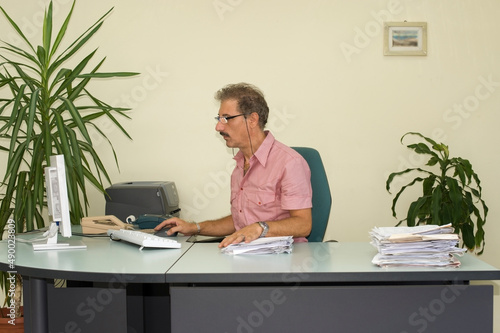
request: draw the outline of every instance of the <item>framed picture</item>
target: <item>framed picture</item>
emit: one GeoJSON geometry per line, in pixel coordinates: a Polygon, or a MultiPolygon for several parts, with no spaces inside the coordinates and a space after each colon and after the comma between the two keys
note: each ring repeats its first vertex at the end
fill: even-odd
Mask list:
{"type": "Polygon", "coordinates": [[[408,56],[410,55],[427,56],[427,22],[384,22],[384,55],[397,55],[408,56]]]}

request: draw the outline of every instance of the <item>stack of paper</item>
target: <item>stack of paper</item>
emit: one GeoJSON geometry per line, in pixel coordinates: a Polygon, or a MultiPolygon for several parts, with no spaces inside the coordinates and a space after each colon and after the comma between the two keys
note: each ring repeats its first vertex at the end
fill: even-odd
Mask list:
{"type": "Polygon", "coordinates": [[[255,240],[248,243],[244,243],[232,244],[226,247],[221,249],[222,253],[235,255],[240,254],[269,254],[288,253],[292,252],[293,236],[285,236],[283,237],[269,237],[259,238],[255,240]]]}
{"type": "Polygon", "coordinates": [[[370,233],[371,239],[371,244],[377,248],[378,252],[372,260],[374,264],[384,267],[397,266],[419,266],[442,267],[459,267],[460,263],[454,255],[462,255],[467,250],[457,247],[459,243],[459,236],[453,232],[453,228],[450,224],[441,226],[430,225],[411,227],[374,227],[370,233]]]}

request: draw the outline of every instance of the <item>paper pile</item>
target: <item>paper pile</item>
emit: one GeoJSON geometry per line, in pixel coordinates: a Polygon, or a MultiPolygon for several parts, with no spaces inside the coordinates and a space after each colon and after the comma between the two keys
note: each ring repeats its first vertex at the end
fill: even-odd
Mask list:
{"type": "Polygon", "coordinates": [[[283,237],[269,237],[259,238],[255,240],[248,243],[244,243],[232,244],[226,247],[221,249],[222,253],[235,255],[240,254],[269,254],[288,253],[292,252],[293,236],[285,236],[283,237]]]}
{"type": "Polygon", "coordinates": [[[450,224],[441,226],[430,225],[411,227],[374,227],[370,233],[371,244],[377,248],[378,252],[371,262],[381,267],[402,266],[450,267],[459,267],[460,263],[454,255],[462,255],[467,250],[457,247],[459,240],[459,236],[453,232],[453,227],[450,224]]]}

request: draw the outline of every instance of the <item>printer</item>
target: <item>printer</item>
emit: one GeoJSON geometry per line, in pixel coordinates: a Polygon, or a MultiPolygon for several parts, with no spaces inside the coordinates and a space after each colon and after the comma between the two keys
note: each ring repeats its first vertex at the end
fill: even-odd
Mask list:
{"type": "Polygon", "coordinates": [[[180,210],[178,193],[174,182],[170,181],[138,181],[134,182],[126,182],[114,184],[106,189],[105,200],[106,198],[105,214],[115,216],[123,222],[132,222],[140,216],[145,214],[168,215],[179,217],[180,210]]]}

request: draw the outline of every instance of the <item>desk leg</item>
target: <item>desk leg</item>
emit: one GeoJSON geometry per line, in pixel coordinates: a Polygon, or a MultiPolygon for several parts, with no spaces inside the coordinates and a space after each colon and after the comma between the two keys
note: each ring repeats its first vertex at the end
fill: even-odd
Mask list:
{"type": "Polygon", "coordinates": [[[47,287],[47,283],[45,279],[29,277],[23,277],[24,297],[25,321],[25,332],[40,333],[48,333],[48,310],[47,287]]]}

